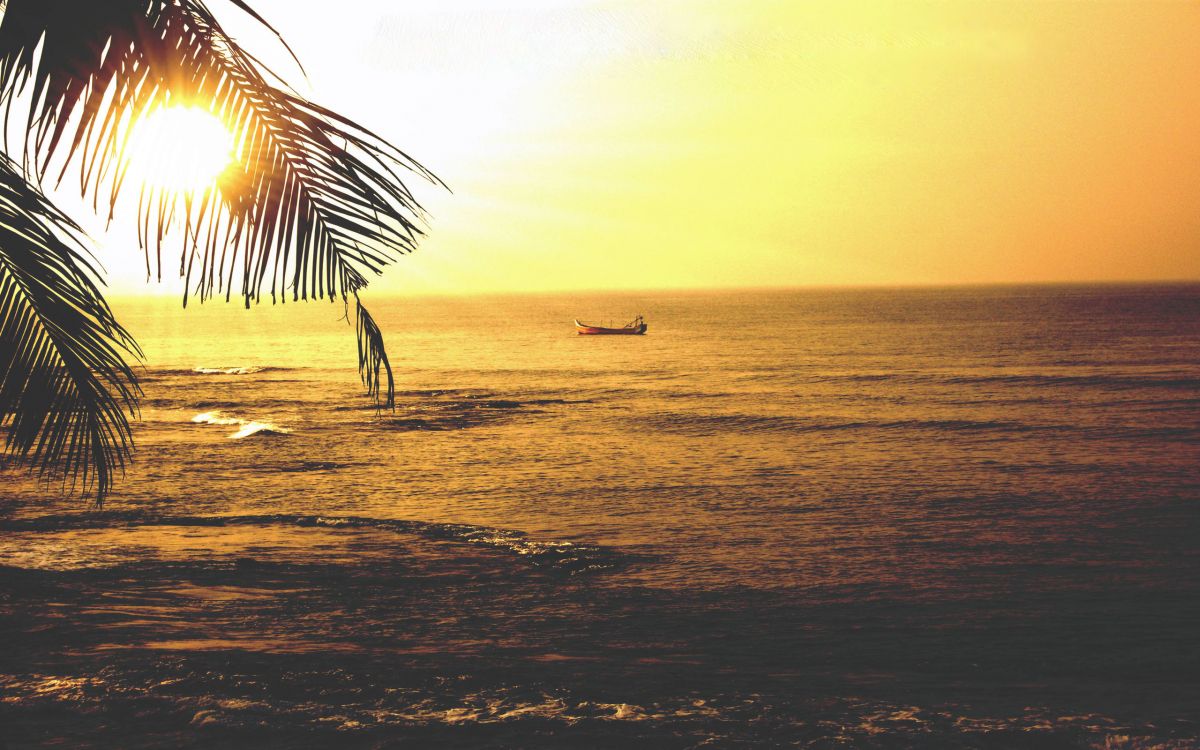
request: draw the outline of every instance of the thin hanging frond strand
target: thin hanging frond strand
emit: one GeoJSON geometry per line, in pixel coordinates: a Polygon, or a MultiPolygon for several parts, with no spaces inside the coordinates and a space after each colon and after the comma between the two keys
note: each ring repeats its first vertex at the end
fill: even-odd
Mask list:
{"type": "Polygon", "coordinates": [[[374,320],[356,296],[355,300],[356,308],[359,347],[358,351],[360,375],[370,394],[375,400],[390,409],[394,407],[395,389],[392,369],[383,345],[382,335],[374,320]],[[381,378],[381,374],[386,375],[386,386],[381,378]]]}

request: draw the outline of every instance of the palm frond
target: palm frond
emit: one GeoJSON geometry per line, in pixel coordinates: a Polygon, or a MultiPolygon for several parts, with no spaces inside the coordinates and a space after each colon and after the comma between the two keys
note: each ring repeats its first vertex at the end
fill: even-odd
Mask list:
{"type": "Polygon", "coordinates": [[[78,242],[78,228],[30,185],[13,162],[0,156],[0,426],[7,428],[5,453],[29,460],[48,478],[59,477],[94,493],[101,503],[111,488],[115,472],[123,467],[133,446],[127,415],[134,416],[139,388],[124,356],[139,354],[134,342],[114,318],[97,287],[96,274],[78,242]]]}
{"type": "Polygon", "coordinates": [[[390,409],[394,407],[395,391],[392,368],[384,347],[382,335],[375,321],[356,296],[356,305],[358,336],[359,373],[369,393],[375,400],[390,409]],[[386,375],[386,388],[381,379],[381,374],[386,375]]]}
{"type": "MultiPolygon", "coordinates": [[[[184,243],[178,271],[188,291],[203,300],[214,295],[241,296],[247,306],[269,294],[270,300],[339,299],[347,303],[386,265],[416,247],[423,211],[399,175],[403,170],[437,183],[436,178],[403,152],[357,124],[301,97],[231,39],[202,0],[8,0],[0,22],[0,96],[7,118],[25,93],[29,138],[24,150],[34,172],[44,180],[55,156],[78,166],[81,191],[111,215],[126,184],[125,146],[136,123],[154,109],[176,103],[204,106],[224,120],[236,134],[236,163],[213,188],[183,202],[144,185],[137,193],[139,236],[153,274],[163,276],[162,244],[173,224],[184,243]]],[[[358,325],[360,349],[384,351],[377,327],[358,325]]],[[[262,20],[243,0],[230,0],[237,7],[262,20]]]]}

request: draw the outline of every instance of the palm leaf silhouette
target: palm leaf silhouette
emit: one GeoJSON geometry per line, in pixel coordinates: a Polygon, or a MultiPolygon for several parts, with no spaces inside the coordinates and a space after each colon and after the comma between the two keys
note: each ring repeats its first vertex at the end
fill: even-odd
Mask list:
{"type": "MultiPolygon", "coordinates": [[[[424,214],[399,175],[405,171],[440,185],[438,179],[400,150],[351,121],[300,96],[257,59],[236,44],[202,0],[8,0],[0,6],[0,103],[6,122],[23,120],[27,136],[19,146],[21,162],[32,180],[59,183],[75,168],[80,191],[111,220],[123,194],[135,191],[139,241],[146,252],[148,276],[162,277],[164,240],[172,229],[182,244],[177,272],[185,283],[184,299],[240,296],[244,302],[326,299],[355,305],[361,378],[378,405],[394,405],[394,381],[380,330],[359,299],[361,289],[390,262],[415,248],[424,214]],[[230,126],[236,141],[235,162],[210,189],[182,196],[151,187],[127,185],[129,135],[140,121],[158,108],[181,104],[206,108],[230,126]]],[[[266,23],[245,1],[229,0],[229,4],[266,23]]],[[[105,453],[106,470],[116,465],[105,453]]]]}
{"type": "Polygon", "coordinates": [[[0,426],[7,427],[6,450],[32,460],[48,476],[60,476],[94,490],[101,501],[113,484],[113,470],[126,464],[132,445],[127,415],[136,415],[136,398],[140,391],[123,355],[138,355],[136,345],[114,318],[99,291],[95,273],[77,240],[77,227],[32,187],[9,159],[0,157],[0,426]]]}

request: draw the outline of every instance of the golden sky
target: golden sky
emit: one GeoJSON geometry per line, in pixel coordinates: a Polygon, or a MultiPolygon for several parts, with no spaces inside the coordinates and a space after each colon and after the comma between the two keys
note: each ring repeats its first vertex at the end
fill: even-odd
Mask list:
{"type": "MultiPolygon", "coordinates": [[[[1200,4],[1189,2],[773,2],[765,0],[610,1],[346,0],[336,5],[308,0],[255,0],[254,6],[283,32],[308,69],[307,93],[377,130],[437,172],[455,192],[421,191],[432,216],[432,232],[418,253],[394,266],[373,288],[409,293],[733,286],[784,286],[1200,278],[1200,4]]],[[[120,230],[101,241],[120,290],[139,288],[145,271],[120,230]]],[[[244,39],[258,49],[269,42],[251,34],[244,39]]]]}

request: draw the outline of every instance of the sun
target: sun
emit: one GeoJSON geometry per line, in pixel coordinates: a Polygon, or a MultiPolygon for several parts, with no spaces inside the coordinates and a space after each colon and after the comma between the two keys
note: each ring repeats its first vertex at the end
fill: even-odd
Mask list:
{"type": "Polygon", "coordinates": [[[132,176],[148,186],[171,192],[198,192],[213,186],[234,158],[234,137],[222,121],[207,110],[192,106],[167,106],[153,111],[134,126],[128,145],[128,165],[132,176]]]}

